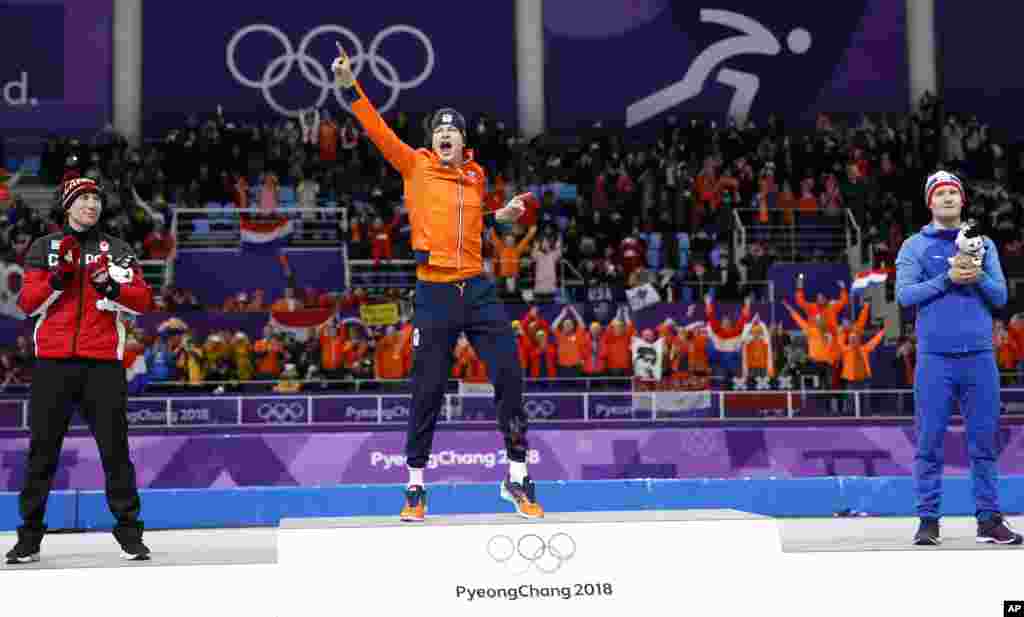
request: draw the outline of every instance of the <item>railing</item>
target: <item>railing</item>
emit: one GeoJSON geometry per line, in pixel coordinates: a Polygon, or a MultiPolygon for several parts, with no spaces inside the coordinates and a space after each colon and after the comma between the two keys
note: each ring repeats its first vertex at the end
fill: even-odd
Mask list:
{"type": "Polygon", "coordinates": [[[226,207],[177,208],[172,221],[178,248],[239,248],[241,241],[240,214],[249,214],[253,220],[286,219],[291,222],[292,230],[287,239],[288,245],[306,247],[328,246],[337,247],[347,236],[347,224],[346,209],[327,206],[312,208],[280,207],[271,213],[255,208],[240,209],[226,204],[226,207]]]}
{"type": "MultiPolygon", "coordinates": [[[[615,423],[647,425],[699,421],[752,421],[807,420],[822,422],[837,420],[891,420],[912,421],[914,405],[912,389],[829,391],[790,390],[717,392],[710,391],[573,393],[565,392],[527,393],[522,407],[533,424],[586,425],[615,423]]],[[[343,395],[298,394],[273,396],[202,396],[142,397],[129,399],[128,420],[131,429],[162,428],[196,429],[221,427],[264,428],[271,426],[348,427],[358,431],[407,424],[412,396],[405,394],[343,395]]],[[[442,423],[494,426],[496,413],[491,394],[445,394],[442,423]]],[[[0,401],[0,430],[27,431],[28,402],[19,400],[0,401]]],[[[1024,417],[1024,388],[1009,388],[1002,391],[1002,415],[1024,417]]],[[[76,413],[70,428],[84,431],[85,422],[76,413]]]]}
{"type": "MultiPolygon", "coordinates": [[[[750,242],[758,241],[770,244],[776,251],[779,261],[801,262],[820,257],[832,259],[842,256],[845,260],[847,245],[846,215],[842,210],[834,215],[823,213],[810,214],[793,211],[794,225],[763,224],[757,221],[761,210],[754,208],[739,208],[732,210],[738,227],[743,229],[737,242],[743,243],[736,250],[737,256],[746,254],[750,242]]],[[[778,218],[782,211],[777,209],[768,213],[773,218],[778,218]]]]}
{"type": "Polygon", "coordinates": [[[412,260],[387,260],[379,262],[372,260],[346,260],[346,283],[349,288],[386,288],[413,289],[416,285],[416,262],[412,260]]]}

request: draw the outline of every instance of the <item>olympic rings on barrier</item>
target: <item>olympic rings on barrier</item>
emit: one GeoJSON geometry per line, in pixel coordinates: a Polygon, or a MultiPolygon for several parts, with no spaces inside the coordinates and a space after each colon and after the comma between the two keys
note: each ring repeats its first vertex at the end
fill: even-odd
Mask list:
{"type": "Polygon", "coordinates": [[[262,419],[272,423],[298,423],[306,421],[306,404],[301,402],[295,401],[290,402],[280,401],[281,402],[265,403],[260,404],[257,410],[257,415],[262,419]]]}
{"type": "Polygon", "coordinates": [[[418,87],[432,75],[435,64],[435,51],[430,40],[424,32],[410,25],[398,24],[383,29],[372,39],[368,50],[364,50],[363,42],[351,31],[341,26],[330,24],[318,26],[304,36],[296,50],[286,34],[276,27],[268,24],[252,24],[237,31],[230,39],[226,48],[226,61],[228,69],[237,82],[247,87],[261,90],[268,105],[281,115],[297,119],[306,108],[293,110],[281,106],[273,96],[272,89],[286,80],[291,74],[293,68],[297,63],[302,76],[321,90],[313,107],[319,108],[326,102],[329,92],[333,90],[336,99],[343,108],[349,109],[334,81],[332,71],[320,61],[306,52],[314,39],[323,34],[332,33],[345,39],[342,43],[349,55],[354,76],[358,79],[364,67],[368,65],[376,80],[391,90],[390,95],[378,109],[382,114],[389,111],[396,103],[401,92],[418,87]],[[426,65],[414,79],[403,81],[393,63],[377,54],[381,45],[389,35],[406,33],[419,40],[426,52],[426,65]],[[266,33],[279,42],[283,49],[283,54],[269,62],[257,80],[244,75],[237,65],[236,47],[250,33],[266,33]]]}

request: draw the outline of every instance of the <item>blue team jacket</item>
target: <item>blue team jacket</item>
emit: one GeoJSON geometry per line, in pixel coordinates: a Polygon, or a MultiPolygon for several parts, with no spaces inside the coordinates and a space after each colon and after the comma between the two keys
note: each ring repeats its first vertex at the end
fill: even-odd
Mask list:
{"type": "Polygon", "coordinates": [[[899,252],[897,260],[896,290],[897,302],[904,307],[916,306],[918,310],[916,330],[918,351],[925,353],[959,353],[993,350],[993,310],[1004,306],[1007,301],[1007,286],[994,243],[986,236],[983,272],[976,283],[968,285],[956,285],[949,277],[949,258],[956,253],[955,239],[958,231],[941,229],[930,224],[904,242],[899,252]]]}

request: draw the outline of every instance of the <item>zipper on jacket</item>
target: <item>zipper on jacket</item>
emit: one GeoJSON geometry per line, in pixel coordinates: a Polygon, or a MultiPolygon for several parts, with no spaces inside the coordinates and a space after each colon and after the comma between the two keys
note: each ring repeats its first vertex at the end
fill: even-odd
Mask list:
{"type": "Polygon", "coordinates": [[[464,211],[463,182],[463,175],[461,169],[458,171],[459,175],[458,193],[459,195],[459,214],[458,241],[457,248],[458,252],[457,261],[457,269],[461,271],[462,267],[463,245],[463,215],[464,211]]]}
{"type": "Polygon", "coordinates": [[[77,314],[71,349],[71,356],[76,355],[77,347],[77,343],[81,326],[84,303],[85,258],[86,257],[85,244],[83,243],[79,266],[80,271],[79,292],[77,308],[77,314]]]}

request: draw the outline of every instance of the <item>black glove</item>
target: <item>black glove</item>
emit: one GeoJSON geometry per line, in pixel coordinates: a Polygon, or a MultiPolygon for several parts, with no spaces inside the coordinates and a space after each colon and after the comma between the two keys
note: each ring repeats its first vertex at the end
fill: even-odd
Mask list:
{"type": "Polygon", "coordinates": [[[120,290],[120,285],[110,275],[108,267],[109,261],[107,255],[104,254],[95,262],[88,267],[88,275],[91,283],[96,291],[102,296],[108,299],[114,300],[119,296],[120,290]]]}

